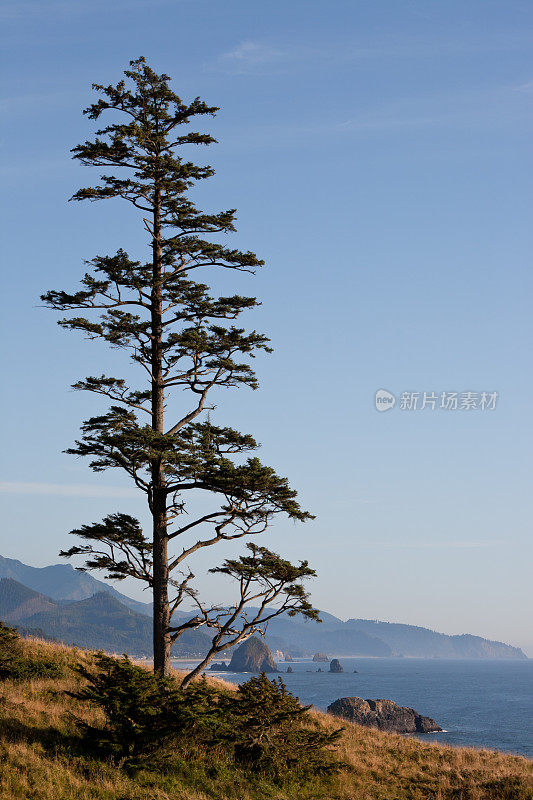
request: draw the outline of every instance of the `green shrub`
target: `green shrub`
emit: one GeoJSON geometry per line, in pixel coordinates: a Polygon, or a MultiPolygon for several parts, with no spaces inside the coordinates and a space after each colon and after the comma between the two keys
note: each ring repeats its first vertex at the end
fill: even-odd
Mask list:
{"type": "Polygon", "coordinates": [[[239,763],[261,773],[270,778],[279,781],[286,777],[304,779],[312,776],[328,774],[338,771],[341,765],[334,752],[334,746],[340,735],[342,728],[330,733],[313,723],[308,713],[310,706],[305,707],[289,692],[281,679],[269,680],[264,673],[240,685],[234,697],[227,699],[224,705],[230,716],[230,739],[233,744],[235,760],[239,763]]]}
{"type": "Polygon", "coordinates": [[[43,678],[57,678],[63,674],[63,669],[61,664],[45,655],[39,656],[29,656],[25,654],[23,642],[16,630],[7,626],[0,622],[0,679],[20,681],[43,678]]]}
{"type": "Polygon", "coordinates": [[[175,679],[162,679],[134,664],[125,656],[120,659],[98,654],[95,669],[79,668],[88,683],[72,696],[98,706],[104,712],[105,724],[99,727],[78,721],[85,743],[91,745],[105,757],[128,766],[170,764],[174,756],[184,760],[203,759],[208,751],[212,768],[224,762],[245,771],[252,770],[278,782],[288,775],[294,780],[335,771],[339,766],[332,749],[341,731],[330,733],[315,725],[304,707],[289,693],[281,680],[269,681],[264,674],[245,682],[234,692],[224,692],[209,685],[205,678],[192,683],[183,692],[175,679]]]}
{"type": "Polygon", "coordinates": [[[219,716],[216,709],[217,701],[216,694],[204,680],[192,685],[185,695],[173,679],[161,679],[145,669],[132,663],[127,656],[117,659],[101,653],[96,656],[96,672],[80,666],[79,671],[87,681],[87,685],[72,695],[79,699],[87,701],[101,708],[105,717],[105,727],[92,726],[82,721],[78,723],[85,741],[106,756],[130,765],[142,762],[155,755],[163,756],[170,743],[176,744],[198,742],[220,726],[219,716]]]}

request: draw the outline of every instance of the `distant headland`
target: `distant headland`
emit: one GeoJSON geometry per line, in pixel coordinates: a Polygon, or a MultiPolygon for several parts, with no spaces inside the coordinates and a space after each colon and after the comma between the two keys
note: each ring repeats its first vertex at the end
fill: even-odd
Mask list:
{"type": "MultiPolygon", "coordinates": [[[[37,568],[0,556],[0,619],[21,629],[37,630],[43,635],[71,644],[139,655],[151,655],[151,604],[139,602],[119,592],[113,587],[89,574],[77,571],[67,564],[58,564],[37,568]]],[[[281,659],[316,655],[315,660],[328,661],[334,656],[411,657],[425,658],[526,659],[520,648],[468,634],[451,636],[418,626],[361,619],[342,620],[326,612],[319,612],[323,623],[315,624],[295,617],[281,616],[271,621],[264,639],[269,648],[281,659]]],[[[205,653],[210,640],[206,633],[192,630],[180,638],[180,645],[173,650],[173,656],[198,657],[205,653]]],[[[176,618],[184,621],[188,616],[187,612],[179,612],[176,618]]]]}

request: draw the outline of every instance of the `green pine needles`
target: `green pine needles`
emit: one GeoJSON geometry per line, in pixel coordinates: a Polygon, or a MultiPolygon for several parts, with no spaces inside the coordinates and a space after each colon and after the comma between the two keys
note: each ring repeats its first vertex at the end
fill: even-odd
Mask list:
{"type": "Polygon", "coordinates": [[[302,706],[297,698],[290,693],[280,677],[276,680],[269,680],[264,673],[239,685],[235,697],[229,701],[233,718],[231,739],[234,747],[234,756],[237,762],[259,771],[278,782],[288,775],[301,780],[317,775],[331,774],[340,768],[340,763],[334,754],[334,746],[341,734],[342,728],[330,731],[312,723],[309,713],[310,706],[302,706]]]}
{"type": "Polygon", "coordinates": [[[217,236],[235,232],[235,209],[210,214],[198,209],[187,193],[199,182],[213,176],[213,168],[192,163],[182,155],[187,147],[214,143],[212,136],[189,129],[191,121],[214,115],[217,110],[197,98],[187,105],[170,89],[168,75],[157,75],[142,58],[133,61],[118,85],[93,85],[100,98],[84,112],[90,120],[106,120],[93,139],[73,148],[74,159],[100,170],[99,184],[81,189],[71,199],[96,201],[121,198],[139,212],[139,223],[147,235],[148,260],[132,259],[125,250],[91,259],[78,291],[51,290],[42,297],[48,307],[68,314],[58,322],[63,328],[81,332],[87,339],[104,340],[132,361],[138,378],[91,376],[77,382],[73,388],[99,394],[112,402],[107,411],[84,422],[79,441],[66,452],[89,458],[92,470],[121,469],[145,495],[152,522],[148,529],[130,515],[119,511],[70,532],[84,541],[61,554],[84,557],[83,569],[100,569],[108,579],[138,578],[152,589],[154,605],[154,667],[160,678],[169,675],[171,646],[185,630],[202,627],[213,634],[213,644],[206,656],[206,664],[220,651],[264,630],[273,613],[298,613],[317,619],[301,582],[315,574],[304,560],[296,567],[263,548],[252,547],[243,560],[224,562],[217,544],[263,533],[278,514],[303,522],[312,516],[301,508],[289,483],[254,455],[258,447],[253,437],[230,427],[213,425],[205,414],[214,408],[210,393],[226,388],[258,387],[251,361],[258,352],[271,352],[267,337],[235,324],[240,315],[257,307],[257,299],[236,294],[217,298],[198,278],[215,270],[254,272],[263,263],[252,252],[242,252],[214,241],[217,236]],[[205,607],[194,587],[190,559],[198,550],[213,546],[213,569],[230,577],[237,588],[237,598],[231,607],[205,607]],[[202,495],[201,514],[189,501],[202,495]],[[185,603],[194,607],[186,619],[182,613],[185,603]],[[255,610],[246,615],[245,611],[253,602],[255,610]]]}
{"type": "Polygon", "coordinates": [[[101,654],[96,657],[96,666],[78,668],[86,684],[71,696],[98,707],[103,713],[104,725],[96,725],[77,720],[85,745],[103,757],[129,769],[136,769],[147,764],[169,771],[177,758],[184,761],[208,759],[211,766],[226,764],[261,775],[277,784],[289,779],[295,781],[336,772],[341,766],[334,749],[343,729],[328,730],[313,721],[308,711],[287,689],[280,678],[270,681],[264,673],[241,684],[235,692],[216,687],[203,678],[191,684],[186,692],[171,678],[161,678],[132,663],[127,657],[117,659],[101,654]]]}

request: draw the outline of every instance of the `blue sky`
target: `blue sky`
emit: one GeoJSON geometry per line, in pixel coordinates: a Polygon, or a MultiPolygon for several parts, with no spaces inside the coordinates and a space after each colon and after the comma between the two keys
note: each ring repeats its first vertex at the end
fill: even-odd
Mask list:
{"type": "MultiPolygon", "coordinates": [[[[222,109],[209,126],[220,144],[194,154],[218,174],[195,194],[207,209],[238,208],[237,247],[255,250],[268,264],[257,277],[226,275],[217,288],[256,295],[264,303],[248,322],[272,336],[275,354],[257,361],[261,390],[229,392],[217,398],[217,420],[253,433],[263,444],[262,458],[288,476],[317,520],[304,526],[279,522],[264,543],[292,558],[307,557],[320,574],[313,587],[314,604],[342,617],[368,617],[424,625],[450,633],[471,632],[533,649],[530,619],[531,511],[531,101],[533,97],[533,8],[529,2],[472,2],[295,0],[267,3],[166,0],[5,2],[0,9],[3,37],[1,167],[3,194],[3,363],[2,554],[39,566],[57,561],[68,530],[119,509],[145,518],[142,502],[118,474],[93,475],[82,462],[60,453],[73,442],[82,419],[105,407],[96,399],[68,388],[84,375],[121,372],[118,356],[57,328],[54,314],[39,308],[39,295],[48,288],[74,288],[87,258],[123,248],[142,258],[146,245],[137,219],[119,203],[67,204],[67,198],[96,177],[69,159],[69,149],[92,134],[80,110],[91,102],[90,84],[116,82],[131,59],[144,54],[155,69],[172,75],[174,89],[186,100],[199,96],[222,109]],[[497,391],[495,410],[374,410],[374,392],[381,387],[392,392],[497,391]]],[[[203,555],[197,565],[201,589],[209,599],[232,599],[201,575],[211,563],[203,555]]]]}

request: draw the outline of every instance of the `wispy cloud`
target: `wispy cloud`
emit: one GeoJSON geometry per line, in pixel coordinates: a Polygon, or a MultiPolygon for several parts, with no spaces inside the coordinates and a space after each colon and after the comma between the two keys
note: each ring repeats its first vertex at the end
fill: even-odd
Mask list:
{"type": "Polygon", "coordinates": [[[284,122],[254,126],[227,131],[224,135],[224,141],[239,147],[279,147],[324,141],[324,137],[340,137],[437,129],[444,131],[482,131],[484,135],[489,131],[511,126],[515,132],[530,124],[531,112],[520,93],[516,91],[514,86],[501,86],[484,90],[422,94],[412,97],[408,96],[378,105],[354,108],[352,114],[343,119],[336,119],[284,122]]]}
{"type": "Polygon", "coordinates": [[[289,59],[290,54],[288,50],[284,48],[276,47],[260,42],[248,40],[241,43],[231,51],[225,53],[221,56],[221,60],[231,71],[240,72],[249,72],[265,66],[279,65],[285,62],[289,59]]]}
{"type": "Polygon", "coordinates": [[[520,92],[529,93],[533,92],[533,80],[530,80],[525,83],[515,86],[514,89],[516,92],[520,92]]]}
{"type": "Polygon", "coordinates": [[[96,486],[89,484],[63,484],[32,482],[0,482],[0,493],[5,494],[15,494],[76,497],[90,497],[99,498],[103,497],[116,498],[120,498],[139,497],[139,492],[135,488],[129,487],[122,487],[96,486]]]}
{"type": "Polygon", "coordinates": [[[512,50],[531,46],[532,36],[526,31],[508,31],[492,37],[469,37],[448,39],[436,38],[432,40],[408,37],[382,37],[365,41],[346,39],[315,42],[260,40],[244,40],[231,49],[220,55],[216,62],[217,69],[221,67],[235,74],[273,74],[288,71],[296,66],[309,67],[314,61],[319,67],[336,66],[362,61],[406,59],[430,59],[444,56],[457,57],[463,55],[512,50]]]}

